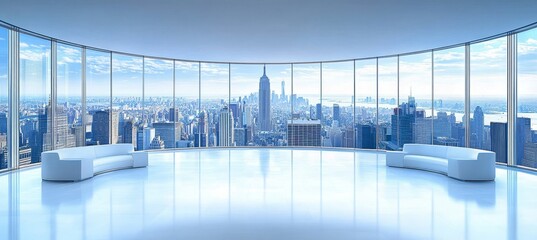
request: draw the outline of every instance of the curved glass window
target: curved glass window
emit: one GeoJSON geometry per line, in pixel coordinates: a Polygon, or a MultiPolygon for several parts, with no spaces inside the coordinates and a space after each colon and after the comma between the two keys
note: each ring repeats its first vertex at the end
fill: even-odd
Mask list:
{"type": "Polygon", "coordinates": [[[10,119],[8,112],[9,110],[9,93],[8,70],[8,63],[9,59],[8,52],[8,30],[4,28],[0,28],[0,170],[5,169],[10,167],[9,159],[9,155],[7,147],[8,143],[8,119],[10,119]]]}
{"type": "Polygon", "coordinates": [[[391,58],[379,58],[378,61],[378,114],[378,140],[377,138],[379,148],[389,150],[397,150],[403,145],[399,145],[398,132],[398,117],[397,113],[398,99],[398,58],[393,57],[391,58]]]}
{"type": "Polygon", "coordinates": [[[324,121],[322,113],[321,94],[320,64],[294,64],[293,67],[292,93],[291,97],[292,111],[292,120],[288,124],[288,146],[322,146],[326,133],[321,128],[323,120],[324,121]]]}
{"type": "MultiPolygon", "coordinates": [[[[112,96],[111,127],[111,143],[131,143],[136,147],[136,142],[132,143],[133,135],[135,135],[139,127],[147,126],[143,114],[143,80],[144,76],[143,73],[144,69],[143,58],[117,54],[112,54],[112,96]]],[[[154,148],[162,148],[164,143],[160,140],[155,142],[154,148]]]]}
{"type": "Polygon", "coordinates": [[[41,161],[41,152],[53,149],[51,132],[53,132],[51,121],[51,42],[47,40],[24,34],[20,34],[20,83],[19,122],[20,126],[19,141],[19,166],[22,166],[41,161]]]}
{"type": "Polygon", "coordinates": [[[229,101],[229,64],[215,64],[203,63],[201,66],[201,112],[208,117],[204,121],[207,126],[202,127],[207,130],[205,136],[201,136],[207,138],[207,147],[220,146],[232,146],[234,140],[232,119],[228,105],[229,101]],[[223,134],[220,132],[226,132],[223,134]]]}
{"type": "Polygon", "coordinates": [[[503,37],[496,39],[471,45],[470,62],[470,105],[471,109],[470,134],[470,147],[488,150],[496,151],[496,161],[506,163],[507,161],[507,38],[503,37]]]}
{"type": "MultiPolygon", "coordinates": [[[[177,148],[180,139],[182,127],[182,123],[175,120],[180,118],[179,111],[175,110],[173,98],[174,90],[174,72],[173,61],[145,58],[144,61],[144,108],[142,126],[138,125],[130,129],[127,121],[125,131],[132,131],[132,133],[124,133],[123,142],[129,142],[136,143],[138,134],[142,135],[141,142],[143,142],[143,132],[145,128],[154,129],[155,137],[160,138],[164,145],[164,148],[177,148]]],[[[135,144],[138,146],[144,144],[135,144]]]]}
{"type": "Polygon", "coordinates": [[[354,61],[346,61],[348,62],[328,63],[322,63],[322,94],[323,114],[325,121],[323,121],[323,131],[326,135],[322,146],[335,147],[339,147],[354,148],[354,94],[354,61]]]}
{"type": "MultiPolygon", "coordinates": [[[[200,88],[199,63],[175,61],[175,111],[173,119],[176,123],[181,123],[182,129],[179,142],[177,147],[181,148],[186,147],[207,147],[208,137],[207,138],[208,128],[206,121],[207,117],[206,112],[200,113],[200,88]]],[[[147,130],[148,134],[151,134],[151,130],[147,130]]]]}
{"type": "Polygon", "coordinates": [[[377,122],[377,59],[373,59],[369,60],[355,61],[355,94],[354,98],[355,110],[355,148],[374,149],[377,147],[377,134],[382,133],[378,131],[377,122]]]}
{"type": "Polygon", "coordinates": [[[515,138],[516,142],[516,164],[527,167],[537,168],[537,94],[537,29],[534,29],[518,34],[518,57],[517,61],[518,65],[518,84],[517,117],[515,138]]]}
{"type": "Polygon", "coordinates": [[[465,147],[465,126],[463,122],[463,118],[465,110],[465,47],[456,48],[438,51],[434,51],[434,98],[433,143],[437,145],[457,146],[461,147],[465,147]]]}
{"type": "Polygon", "coordinates": [[[111,126],[110,122],[111,100],[111,53],[88,50],[86,52],[86,120],[85,141],[87,145],[110,144],[110,131],[111,126]]]}
{"type": "Polygon", "coordinates": [[[63,44],[57,44],[57,101],[57,105],[55,113],[54,126],[54,148],[57,149],[81,146],[84,146],[85,136],[85,130],[82,123],[82,49],[63,44]]]}

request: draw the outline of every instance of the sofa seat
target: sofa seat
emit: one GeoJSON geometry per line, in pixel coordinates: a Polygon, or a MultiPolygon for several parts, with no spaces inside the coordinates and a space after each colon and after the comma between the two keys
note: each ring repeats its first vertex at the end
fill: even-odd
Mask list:
{"type": "Polygon", "coordinates": [[[42,160],[41,169],[42,179],[54,181],[78,181],[93,177],[97,174],[104,172],[122,169],[144,167],[148,166],[148,153],[141,151],[134,151],[133,144],[112,144],[110,145],[100,145],[80,147],[60,149],[44,152],[40,155],[42,160]]]}
{"type": "Polygon", "coordinates": [[[427,170],[437,172],[443,173],[447,173],[448,169],[448,160],[443,158],[427,156],[415,155],[406,155],[403,160],[404,164],[405,167],[419,169],[427,170]]]}
{"type": "Polygon", "coordinates": [[[404,144],[403,151],[386,151],[386,165],[392,167],[419,169],[441,173],[456,179],[468,181],[491,181],[495,179],[495,152],[477,149],[437,145],[417,144],[404,144]]]}
{"type": "Polygon", "coordinates": [[[120,169],[129,168],[133,166],[133,159],[131,155],[116,155],[118,156],[113,156],[98,158],[93,161],[93,168],[94,174],[98,174],[98,173],[107,171],[120,169]]]}

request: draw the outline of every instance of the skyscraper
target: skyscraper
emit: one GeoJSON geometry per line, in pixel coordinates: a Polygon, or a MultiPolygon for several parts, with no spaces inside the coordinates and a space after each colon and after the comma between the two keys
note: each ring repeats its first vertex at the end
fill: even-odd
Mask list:
{"type": "Polygon", "coordinates": [[[112,112],[112,124],[110,124],[110,117],[108,109],[107,111],[96,111],[93,115],[92,129],[93,141],[99,144],[114,144],[118,142],[118,128],[119,120],[117,112],[112,112]],[[110,132],[110,127],[112,128],[110,132]],[[112,139],[109,138],[112,137],[112,139]]]}
{"type": "Polygon", "coordinates": [[[160,137],[160,139],[164,142],[165,148],[175,148],[176,141],[180,140],[181,130],[181,124],[183,123],[177,122],[164,122],[162,123],[155,123],[154,122],[153,127],[155,130],[155,135],[160,137]]]}
{"type": "Polygon", "coordinates": [[[319,102],[317,105],[316,103],[316,115],[315,113],[316,118],[314,119],[321,120],[322,120],[322,106],[319,102]]]}
{"type": "Polygon", "coordinates": [[[218,134],[219,142],[219,146],[232,146],[234,142],[234,129],[233,116],[231,110],[230,112],[227,106],[220,111],[219,125],[218,130],[219,128],[219,136],[218,134]]]}
{"type": "Polygon", "coordinates": [[[508,130],[507,123],[495,122],[491,122],[490,128],[491,140],[491,150],[496,153],[496,162],[508,163],[507,162],[507,136],[508,130]]]}
{"type": "Polygon", "coordinates": [[[310,120],[312,121],[304,120],[289,120],[287,125],[288,139],[288,146],[321,146],[321,122],[318,120],[310,120]]]}
{"type": "Polygon", "coordinates": [[[209,140],[208,135],[208,119],[207,112],[205,111],[201,111],[198,116],[199,120],[198,127],[198,134],[196,134],[195,142],[195,146],[198,147],[207,147],[209,146],[208,141],[209,140]]]}
{"type": "Polygon", "coordinates": [[[258,114],[259,129],[262,131],[271,131],[271,112],[270,93],[271,95],[270,86],[270,81],[266,74],[266,68],[264,66],[263,75],[260,79],[259,86],[259,116],[258,114]]]}
{"type": "Polygon", "coordinates": [[[338,127],[340,123],[340,106],[337,104],[333,104],[333,119],[334,121],[338,121],[338,127]]]}
{"type": "Polygon", "coordinates": [[[170,108],[169,111],[169,121],[172,122],[176,121],[180,121],[179,116],[180,116],[179,109],[175,108],[170,108]]]}
{"type": "Polygon", "coordinates": [[[471,128],[471,132],[474,137],[475,135],[475,140],[470,147],[474,148],[478,148],[482,149],[483,148],[484,140],[484,115],[482,110],[480,106],[477,106],[474,111],[473,119],[471,128]]]}

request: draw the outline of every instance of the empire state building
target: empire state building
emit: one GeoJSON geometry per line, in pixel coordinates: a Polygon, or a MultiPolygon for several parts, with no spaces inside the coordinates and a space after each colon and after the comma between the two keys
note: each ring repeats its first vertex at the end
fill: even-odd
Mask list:
{"type": "Polygon", "coordinates": [[[266,74],[266,69],[264,66],[263,75],[260,79],[259,86],[259,113],[258,117],[259,127],[261,131],[271,131],[271,109],[270,102],[271,104],[270,97],[271,92],[270,89],[270,81],[266,74]]]}

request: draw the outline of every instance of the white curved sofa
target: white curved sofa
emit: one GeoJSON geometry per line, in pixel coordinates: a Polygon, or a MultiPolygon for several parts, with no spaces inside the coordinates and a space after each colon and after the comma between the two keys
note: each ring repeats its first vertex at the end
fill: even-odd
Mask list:
{"type": "Polygon", "coordinates": [[[145,167],[148,165],[148,152],[135,152],[132,144],[112,144],[110,145],[99,145],[61,149],[43,152],[41,155],[41,171],[43,180],[62,181],[78,181],[93,177],[95,175],[104,172],[128,168],[145,167]]]}
{"type": "Polygon", "coordinates": [[[418,169],[441,173],[453,178],[461,180],[473,180],[482,181],[495,179],[495,154],[494,152],[477,149],[436,145],[416,144],[405,144],[402,151],[386,151],[386,166],[418,169]]]}

